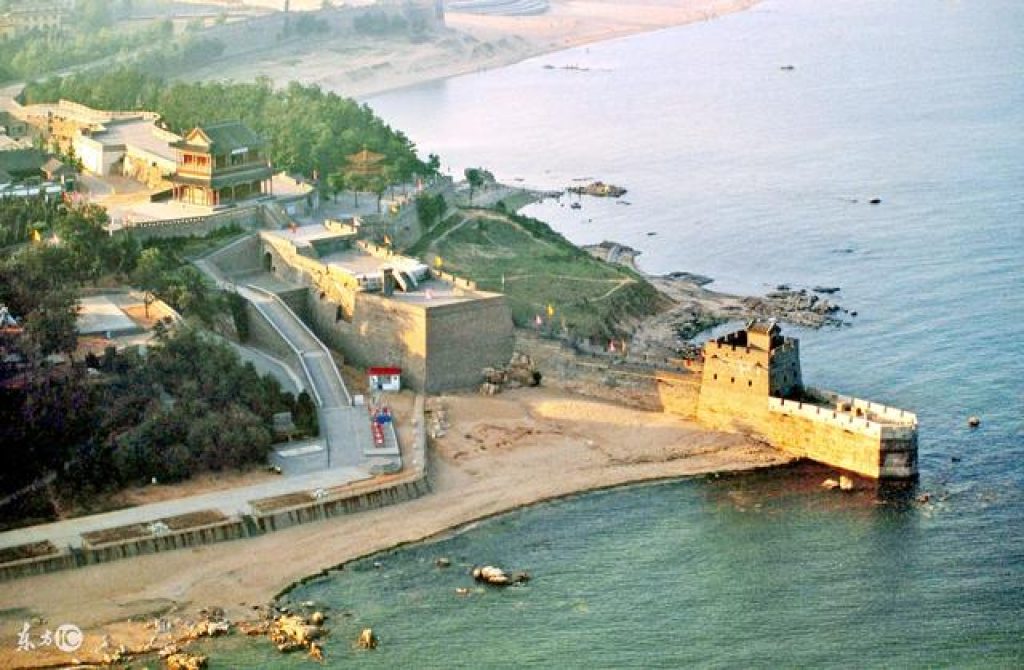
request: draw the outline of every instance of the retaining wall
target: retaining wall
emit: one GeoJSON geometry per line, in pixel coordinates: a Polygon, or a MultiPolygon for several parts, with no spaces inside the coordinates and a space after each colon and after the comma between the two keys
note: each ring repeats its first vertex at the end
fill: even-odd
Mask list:
{"type": "Polygon", "coordinates": [[[139,555],[186,548],[211,543],[243,538],[248,536],[245,522],[239,518],[230,518],[219,522],[165,533],[158,536],[150,536],[94,545],[84,540],[81,554],[83,563],[87,565],[121,559],[139,555]]]}
{"type": "Polygon", "coordinates": [[[261,227],[263,220],[263,215],[258,205],[218,212],[207,215],[152,221],[137,222],[124,224],[121,228],[113,230],[113,235],[130,234],[140,240],[155,238],[198,236],[204,236],[214,231],[233,225],[247,229],[261,227]]]}
{"type": "Polygon", "coordinates": [[[420,497],[431,491],[426,468],[426,429],[424,415],[425,400],[422,395],[417,397],[413,414],[413,439],[403,473],[392,477],[384,484],[369,482],[340,487],[329,497],[282,509],[260,512],[253,508],[253,513],[206,525],[121,541],[93,544],[83,541],[83,548],[72,553],[68,551],[15,561],[0,565],[0,581],[163,551],[167,551],[237,539],[339,515],[374,509],[420,497]]]}
{"type": "Polygon", "coordinates": [[[6,563],[0,565],[0,581],[1,581],[77,567],[75,557],[67,549],[57,553],[48,555],[22,559],[6,563]]]}

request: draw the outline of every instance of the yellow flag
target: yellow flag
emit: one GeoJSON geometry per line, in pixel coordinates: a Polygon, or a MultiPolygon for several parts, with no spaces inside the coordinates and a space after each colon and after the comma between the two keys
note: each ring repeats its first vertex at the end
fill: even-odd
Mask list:
{"type": "Polygon", "coordinates": [[[443,259],[439,256],[435,256],[434,263],[437,268],[441,268],[443,264],[443,259]]]}
{"type": "Polygon", "coordinates": [[[555,312],[555,310],[552,304],[548,304],[547,307],[547,313],[548,317],[550,317],[554,316],[555,312]]]}
{"type": "Polygon", "coordinates": [[[33,230],[31,236],[31,240],[34,242],[40,242],[41,240],[41,235],[39,231],[40,230],[33,230]]]}

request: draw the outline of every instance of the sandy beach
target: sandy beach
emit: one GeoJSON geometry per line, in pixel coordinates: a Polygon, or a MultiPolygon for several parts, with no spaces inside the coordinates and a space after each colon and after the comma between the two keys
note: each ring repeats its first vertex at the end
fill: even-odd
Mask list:
{"type": "MultiPolygon", "coordinates": [[[[270,39],[266,44],[219,59],[208,67],[192,70],[182,77],[191,80],[221,80],[248,81],[265,76],[282,85],[290,80],[317,85],[345,96],[363,98],[394,89],[512,64],[536,56],[577,46],[710,19],[754,6],[758,0],[633,0],[627,3],[610,0],[552,0],[550,10],[543,15],[510,17],[448,13],[446,20],[447,30],[423,42],[384,36],[305,40],[277,45],[270,39]]],[[[291,2],[293,10],[320,8],[318,2],[291,2]]]]}
{"type": "MultiPolygon", "coordinates": [[[[157,615],[183,623],[196,620],[200,607],[222,607],[234,622],[254,615],[253,605],[264,604],[293,582],[349,560],[393,546],[425,539],[472,521],[543,500],[626,483],[772,466],[790,461],[790,456],[741,436],[710,432],[671,415],[634,410],[550,388],[520,389],[489,398],[469,393],[431,399],[428,407],[442,408],[451,422],[446,434],[433,442],[429,469],[433,493],[417,500],[364,513],[299,526],[254,538],[158,554],[0,583],[0,620],[6,635],[14,636],[25,621],[45,621],[49,627],[72,622],[85,632],[85,643],[77,659],[98,658],[103,635],[110,635],[110,650],[123,644],[128,650],[145,647],[156,633],[146,625],[157,615]]],[[[0,667],[36,667],[70,660],[68,655],[53,649],[17,652],[13,644],[0,646],[0,667]]],[[[394,405],[399,425],[408,431],[414,396],[405,392],[394,405]]]]}

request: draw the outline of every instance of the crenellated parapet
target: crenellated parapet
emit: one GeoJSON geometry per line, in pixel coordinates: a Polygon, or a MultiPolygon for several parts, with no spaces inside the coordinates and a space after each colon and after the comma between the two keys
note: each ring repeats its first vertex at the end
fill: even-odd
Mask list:
{"type": "MultiPolygon", "coordinates": [[[[747,329],[730,333],[706,343],[702,351],[701,379],[696,415],[699,421],[713,428],[736,431],[760,436],[784,450],[873,478],[911,478],[917,475],[917,417],[911,412],[832,392],[804,388],[797,339],[783,336],[777,324],[754,322],[747,329]]],[[[673,412],[687,414],[679,409],[683,403],[673,403],[673,412]]]]}

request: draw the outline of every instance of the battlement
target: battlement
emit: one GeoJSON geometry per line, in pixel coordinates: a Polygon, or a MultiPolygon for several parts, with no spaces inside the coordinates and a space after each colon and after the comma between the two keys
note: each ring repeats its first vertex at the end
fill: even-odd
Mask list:
{"type": "Polygon", "coordinates": [[[768,407],[770,411],[805,418],[815,422],[834,426],[843,429],[882,439],[909,439],[917,430],[916,416],[912,413],[859,399],[842,396],[835,392],[819,392],[835,399],[840,399],[832,406],[774,397],[768,399],[768,407]]]}
{"type": "MultiPolygon", "coordinates": [[[[781,336],[781,329],[775,324],[753,322],[744,330],[731,333],[706,343],[703,349],[703,362],[696,414],[699,421],[711,427],[758,435],[787,451],[873,478],[907,478],[917,475],[917,418],[913,413],[830,391],[803,388],[798,339],[781,336]]],[[[682,402],[672,402],[673,411],[686,415],[682,402]]]]}

